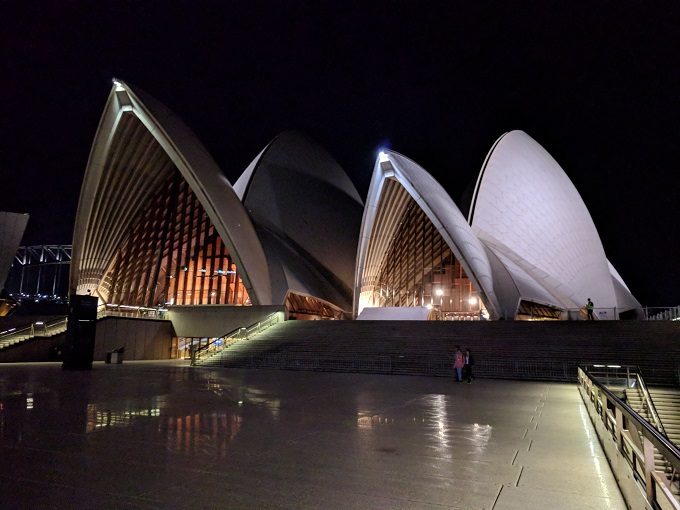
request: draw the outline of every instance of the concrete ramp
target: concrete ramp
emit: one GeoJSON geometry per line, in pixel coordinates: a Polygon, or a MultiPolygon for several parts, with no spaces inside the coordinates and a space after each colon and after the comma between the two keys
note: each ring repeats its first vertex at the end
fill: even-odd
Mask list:
{"type": "Polygon", "coordinates": [[[423,321],[427,320],[431,310],[425,307],[365,307],[356,319],[358,320],[400,320],[423,321]]]}

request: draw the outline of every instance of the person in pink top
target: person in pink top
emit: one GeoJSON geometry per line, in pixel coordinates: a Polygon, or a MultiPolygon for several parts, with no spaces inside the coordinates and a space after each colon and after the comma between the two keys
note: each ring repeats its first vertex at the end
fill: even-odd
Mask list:
{"type": "Polygon", "coordinates": [[[464,357],[459,345],[456,348],[454,355],[454,363],[453,367],[456,373],[456,382],[462,382],[462,373],[464,365],[464,357]]]}

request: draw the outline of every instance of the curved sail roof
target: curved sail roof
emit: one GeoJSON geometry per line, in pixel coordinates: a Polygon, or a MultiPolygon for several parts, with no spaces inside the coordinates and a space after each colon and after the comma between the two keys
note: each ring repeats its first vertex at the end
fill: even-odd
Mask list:
{"type": "Polygon", "coordinates": [[[617,301],[607,259],[595,225],[580,195],[558,163],[534,140],[523,131],[512,131],[500,137],[488,155],[479,176],[470,213],[470,224],[475,235],[504,262],[516,282],[520,282],[521,298],[543,302],[552,299],[554,305],[564,308],[578,308],[590,297],[598,308],[615,310],[617,301]]]}
{"type": "Polygon", "coordinates": [[[24,233],[29,218],[29,214],[24,214],[5,212],[0,211],[0,291],[3,290],[11,266],[24,233]]]}
{"type": "MultiPolygon", "coordinates": [[[[388,247],[391,233],[387,231],[377,232],[374,228],[384,184],[387,179],[395,179],[403,186],[434,225],[460,262],[468,276],[478,290],[492,317],[498,317],[499,304],[494,292],[492,267],[484,247],[473,233],[465,218],[448,194],[434,178],[415,162],[397,152],[387,151],[381,154],[376,162],[364,212],[357,256],[354,307],[355,314],[358,311],[362,277],[369,277],[378,270],[380,261],[388,247]],[[372,250],[368,249],[373,242],[372,250]]],[[[390,204],[394,212],[386,213],[387,218],[383,229],[397,228],[393,223],[401,216],[398,212],[400,203],[390,204]]]]}
{"type": "Polygon", "coordinates": [[[122,82],[115,80],[94,140],[81,191],[74,233],[72,266],[70,287],[72,293],[96,288],[131,222],[144,202],[173,169],[177,168],[198,198],[241,271],[243,282],[254,304],[271,302],[271,290],[266,259],[253,225],[236,194],[218,166],[192,132],[170,111],[152,98],[122,82]]]}
{"type": "Polygon", "coordinates": [[[134,218],[145,217],[145,203],[173,179],[191,191],[207,225],[208,218],[231,256],[252,304],[283,304],[290,292],[317,299],[357,313],[363,282],[375,280],[406,211],[417,211],[416,225],[423,221],[440,246],[446,243],[477,291],[492,318],[514,317],[522,300],[564,309],[580,307],[591,297],[602,318],[616,318],[616,313],[641,308],[607,258],[592,219],[578,192],[557,162],[525,132],[515,130],[500,137],[488,154],[478,178],[467,220],[441,185],[417,163],[394,151],[382,153],[376,162],[365,207],[348,175],[320,145],[299,133],[286,132],[273,139],[249,165],[233,187],[196,137],[173,113],[152,98],[122,82],[114,81],[91,151],[81,191],[74,233],[70,292],[96,290],[130,231],[134,218]]]}
{"type": "Polygon", "coordinates": [[[346,173],[327,151],[314,141],[296,132],[284,132],[275,138],[255,159],[233,186],[255,224],[265,250],[273,283],[273,299],[278,302],[289,291],[315,296],[350,311],[354,271],[354,264],[363,204],[359,195],[346,173]]]}

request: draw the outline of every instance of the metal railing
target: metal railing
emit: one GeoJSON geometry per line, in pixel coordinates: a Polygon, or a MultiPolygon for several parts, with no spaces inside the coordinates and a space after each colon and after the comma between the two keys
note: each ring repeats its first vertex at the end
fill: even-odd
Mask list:
{"type": "Polygon", "coordinates": [[[65,317],[47,322],[39,321],[17,328],[13,328],[0,332],[0,349],[5,348],[35,337],[50,337],[66,331],[67,325],[67,319],[65,317]]]}
{"type": "Polygon", "coordinates": [[[647,320],[654,321],[680,321],[680,306],[675,306],[673,307],[645,307],[645,313],[647,320]]]}
{"type": "MultiPolygon", "coordinates": [[[[639,390],[643,403],[643,407],[648,413],[653,425],[663,434],[667,435],[657,411],[651,395],[643,378],[640,369],[637,365],[594,364],[585,366],[585,368],[592,377],[595,377],[611,391],[616,394],[617,390],[623,388],[627,390],[635,389],[639,390]]],[[[626,394],[626,402],[628,402],[626,394]]]]}
{"type": "MultiPolygon", "coordinates": [[[[67,317],[62,317],[48,322],[42,321],[38,321],[5,330],[0,332],[0,349],[6,348],[36,337],[50,337],[65,332],[67,328],[68,321],[67,317]]],[[[101,319],[105,317],[124,317],[141,319],[160,320],[169,320],[168,309],[121,305],[107,305],[103,304],[98,306],[97,311],[97,320],[101,319]]]]}
{"type": "Polygon", "coordinates": [[[157,320],[169,320],[168,309],[159,307],[154,308],[139,306],[112,304],[100,304],[97,309],[97,318],[99,319],[105,317],[123,317],[144,319],[157,320]]]}
{"type": "Polygon", "coordinates": [[[283,312],[274,312],[261,321],[255,323],[248,327],[240,327],[220,337],[214,339],[205,345],[191,351],[191,365],[196,365],[210,357],[219,353],[238,342],[249,339],[259,334],[270,327],[280,322],[283,322],[285,318],[283,312]]]}
{"type": "MultiPolygon", "coordinates": [[[[593,307],[593,320],[618,320],[620,309],[613,307],[593,307]]],[[[578,321],[589,320],[586,307],[581,307],[579,308],[574,308],[566,309],[561,312],[561,320],[578,321]]]]}
{"type": "MultiPolygon", "coordinates": [[[[585,367],[579,366],[578,370],[579,390],[613,471],[629,508],[668,508],[680,510],[680,502],[673,492],[672,484],[677,484],[677,475],[680,471],[680,450],[661,432],[649,423],[605,385],[594,372],[585,367]],[[657,452],[663,457],[665,465],[671,466],[669,475],[656,469],[655,456],[657,452]]],[[[624,380],[626,385],[631,384],[630,367],[623,367],[616,365],[597,365],[593,369],[612,367],[621,371],[610,375],[610,381],[624,380]]]]}

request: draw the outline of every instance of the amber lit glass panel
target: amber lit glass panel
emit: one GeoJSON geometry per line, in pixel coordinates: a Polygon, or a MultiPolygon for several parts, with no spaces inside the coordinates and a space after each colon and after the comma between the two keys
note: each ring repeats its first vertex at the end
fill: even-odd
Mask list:
{"type": "Polygon", "coordinates": [[[174,304],[221,304],[250,305],[249,298],[234,262],[199,201],[176,168],[171,176],[133,222],[103,281],[100,295],[109,296],[108,303],[153,307],[174,304]]]}

